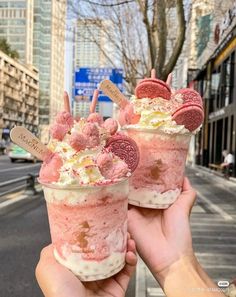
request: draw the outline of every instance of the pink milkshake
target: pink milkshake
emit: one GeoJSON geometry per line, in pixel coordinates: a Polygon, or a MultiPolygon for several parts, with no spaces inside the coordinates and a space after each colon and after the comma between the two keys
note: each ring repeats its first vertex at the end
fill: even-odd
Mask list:
{"type": "Polygon", "coordinates": [[[47,205],[51,236],[54,247],[54,254],[57,261],[69,269],[83,281],[89,281],[103,279],[115,274],[123,268],[125,264],[125,258],[127,238],[127,215],[128,193],[128,180],[125,179],[119,182],[113,182],[108,185],[76,187],[78,186],[62,187],[51,185],[44,185],[44,192],[47,205]]]}
{"type": "Polygon", "coordinates": [[[184,175],[186,158],[189,144],[191,136],[197,132],[203,121],[204,115],[201,97],[197,92],[191,89],[182,89],[174,92],[170,88],[168,84],[162,81],[155,79],[155,72],[152,72],[152,78],[146,79],[140,82],[136,88],[134,97],[132,96],[130,102],[121,108],[119,120],[123,130],[130,137],[137,143],[140,153],[140,160],[139,165],[130,179],[130,184],[129,203],[137,206],[151,208],[158,208],[163,209],[169,207],[178,197],[181,194],[184,175]]]}
{"type": "Polygon", "coordinates": [[[118,123],[112,119],[104,120],[99,114],[92,112],[87,119],[81,118],[75,120],[67,110],[58,114],[55,123],[50,127],[51,139],[48,145],[48,153],[44,160],[40,172],[39,180],[43,187],[47,206],[52,243],[54,247],[54,255],[57,261],[69,269],[83,281],[90,281],[103,279],[115,274],[125,266],[125,259],[127,236],[127,211],[129,187],[128,180],[133,170],[133,161],[129,164],[128,158],[124,161],[119,156],[123,146],[134,147],[134,141],[117,133],[118,123]],[[110,149],[109,143],[117,143],[116,149],[110,149]]]}

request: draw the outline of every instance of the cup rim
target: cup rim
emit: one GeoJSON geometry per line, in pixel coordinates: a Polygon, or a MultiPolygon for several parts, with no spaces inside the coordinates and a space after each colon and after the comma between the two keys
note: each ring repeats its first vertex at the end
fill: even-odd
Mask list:
{"type": "Polygon", "coordinates": [[[40,181],[40,178],[38,178],[38,182],[44,187],[46,187],[59,190],[67,190],[86,189],[97,189],[106,187],[120,184],[124,182],[129,180],[130,177],[126,177],[115,181],[107,181],[103,183],[91,185],[61,185],[49,183],[47,183],[40,181]]]}

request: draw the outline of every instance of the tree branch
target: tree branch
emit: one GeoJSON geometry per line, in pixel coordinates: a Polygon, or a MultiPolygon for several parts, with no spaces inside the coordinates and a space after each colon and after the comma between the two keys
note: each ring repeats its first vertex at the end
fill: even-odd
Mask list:
{"type": "Polygon", "coordinates": [[[168,62],[165,66],[163,71],[162,73],[163,79],[166,79],[169,73],[172,72],[173,69],[177,61],[182,49],[184,42],[185,38],[186,24],[184,14],[183,1],[181,0],[176,0],[176,5],[178,22],[178,26],[179,30],[178,31],[178,35],[172,53],[168,62]]]}
{"type": "Polygon", "coordinates": [[[157,54],[155,58],[155,67],[157,75],[157,77],[162,78],[162,74],[164,63],[165,65],[166,53],[167,34],[166,13],[166,9],[165,0],[159,0],[155,3],[157,7],[156,9],[157,15],[157,28],[156,32],[157,32],[158,43],[158,47],[157,54]]]}
{"type": "Polygon", "coordinates": [[[116,3],[107,4],[95,2],[96,1],[86,0],[82,0],[82,1],[90,4],[95,5],[106,7],[110,7],[122,5],[133,2],[136,0],[128,0],[116,3]]]}

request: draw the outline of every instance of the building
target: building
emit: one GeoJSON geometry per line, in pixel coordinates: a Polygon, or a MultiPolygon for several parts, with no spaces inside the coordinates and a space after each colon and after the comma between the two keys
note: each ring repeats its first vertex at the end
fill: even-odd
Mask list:
{"type": "MultiPolygon", "coordinates": [[[[102,67],[111,67],[108,56],[112,50],[112,46],[108,41],[106,37],[106,30],[110,30],[111,26],[109,22],[107,21],[96,19],[86,19],[84,20],[78,20],[75,26],[75,39],[73,61],[73,73],[77,69],[81,67],[97,68],[102,67]]],[[[90,103],[89,101],[77,100],[75,95],[73,106],[73,112],[76,117],[78,115],[86,117],[89,113],[89,107],[90,103]]],[[[105,104],[101,102],[97,107],[97,111],[101,112],[106,109],[105,104]]],[[[112,110],[112,107],[108,109],[112,110]]]]}
{"type": "Polygon", "coordinates": [[[66,4],[65,0],[60,1],[46,0],[24,0],[20,1],[14,0],[4,1],[0,0],[0,38],[3,37],[7,39],[13,49],[16,49],[20,55],[20,60],[28,65],[34,65],[39,71],[39,85],[40,89],[39,96],[39,120],[41,141],[48,143],[49,132],[49,125],[53,120],[57,112],[62,109],[63,102],[64,80],[64,51],[65,29],[66,4]]]}
{"type": "Polygon", "coordinates": [[[38,70],[34,67],[26,66],[12,59],[1,51],[0,52],[0,140],[2,139],[9,140],[9,135],[10,129],[17,125],[23,125],[32,132],[37,135],[38,133],[38,110],[39,88],[38,70]]]}
{"type": "Polygon", "coordinates": [[[8,42],[13,50],[17,50],[20,56],[20,60],[26,64],[32,64],[33,60],[33,17],[34,11],[33,0],[15,1],[10,0],[6,1],[0,1],[0,38],[6,38],[8,42]]]}
{"type": "Polygon", "coordinates": [[[34,27],[33,50],[33,63],[39,70],[39,84],[40,88],[39,105],[39,117],[41,140],[45,143],[47,143],[49,139],[49,124],[54,121],[55,116],[63,107],[64,77],[64,54],[65,32],[65,27],[66,5],[64,0],[60,1],[34,0],[34,27]]]}
{"type": "MultiPolygon", "coordinates": [[[[236,123],[236,53],[236,1],[224,1],[212,0],[209,9],[204,11],[197,17],[195,35],[197,36],[195,42],[195,56],[191,57],[192,64],[189,65],[189,80],[194,87],[200,92],[204,100],[205,114],[204,124],[202,129],[196,138],[196,163],[208,167],[212,164],[219,164],[223,161],[222,150],[229,150],[236,156],[236,143],[235,139],[236,123]]],[[[234,176],[236,172],[234,165],[234,176]]]]}

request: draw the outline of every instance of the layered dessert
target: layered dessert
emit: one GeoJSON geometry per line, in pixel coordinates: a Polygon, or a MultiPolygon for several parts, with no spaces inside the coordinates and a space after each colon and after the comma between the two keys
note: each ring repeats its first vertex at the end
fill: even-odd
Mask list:
{"type": "Polygon", "coordinates": [[[40,172],[39,181],[43,186],[47,207],[52,241],[54,248],[54,254],[57,261],[68,268],[83,281],[97,280],[106,278],[120,271],[125,264],[125,259],[127,235],[127,209],[129,188],[128,179],[134,169],[134,160],[129,161],[129,157],[123,157],[123,151],[129,146],[133,159],[138,158],[138,153],[136,145],[131,139],[117,132],[118,123],[111,118],[104,121],[99,114],[92,112],[87,119],[78,117],[74,119],[69,111],[63,111],[57,115],[55,124],[50,127],[51,140],[48,145],[48,152],[44,159],[40,172]]]}
{"type": "Polygon", "coordinates": [[[171,91],[170,86],[163,81],[159,80],[152,76],[151,78],[145,79],[138,84],[136,88],[135,93],[131,98],[121,109],[119,119],[123,131],[137,143],[140,153],[140,160],[138,166],[130,180],[130,184],[129,203],[138,206],[150,208],[168,208],[177,198],[182,190],[186,158],[191,136],[197,132],[203,121],[204,116],[202,100],[201,96],[193,89],[183,89],[175,91],[171,91]]]}

